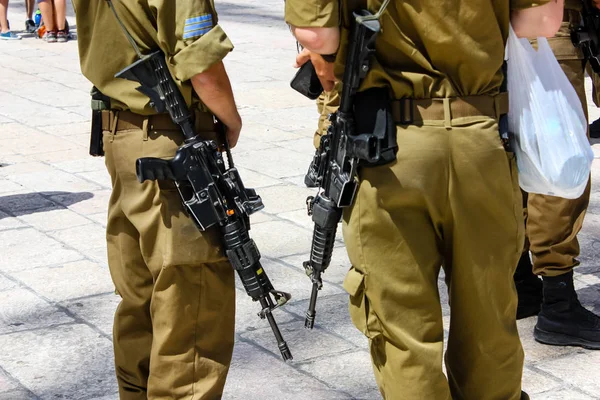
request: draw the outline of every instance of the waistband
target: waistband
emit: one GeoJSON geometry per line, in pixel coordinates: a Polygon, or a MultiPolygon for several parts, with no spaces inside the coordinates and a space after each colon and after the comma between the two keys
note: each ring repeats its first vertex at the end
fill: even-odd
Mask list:
{"type": "Polygon", "coordinates": [[[495,96],[482,95],[472,96],[446,98],[414,99],[407,98],[394,100],[391,103],[391,110],[393,119],[396,124],[406,125],[426,121],[424,120],[443,121],[443,126],[451,127],[453,119],[468,117],[483,116],[499,119],[501,115],[508,113],[508,93],[503,92],[495,96]]]}
{"type": "Polygon", "coordinates": [[[178,126],[172,121],[169,114],[159,114],[147,116],[134,113],[130,111],[124,111],[104,110],[102,113],[102,130],[114,132],[135,129],[146,131],[147,130],[177,130],[178,126]]]}

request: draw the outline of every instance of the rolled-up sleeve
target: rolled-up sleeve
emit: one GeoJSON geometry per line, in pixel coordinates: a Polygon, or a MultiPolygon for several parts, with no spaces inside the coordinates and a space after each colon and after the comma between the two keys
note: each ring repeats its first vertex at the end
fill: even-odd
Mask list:
{"type": "Polygon", "coordinates": [[[156,16],[157,26],[157,38],[160,46],[167,56],[172,72],[179,81],[186,81],[195,75],[205,71],[221,60],[233,49],[233,45],[223,30],[218,24],[218,17],[212,0],[150,0],[149,2],[156,16]]]}
{"type": "Polygon", "coordinates": [[[340,25],[340,11],[339,0],[286,0],[285,11],[285,18],[287,23],[296,27],[335,27],[340,25]]]}
{"type": "Polygon", "coordinates": [[[543,5],[549,2],[551,0],[511,0],[510,5],[512,10],[518,10],[535,7],[538,6],[543,5]]]}

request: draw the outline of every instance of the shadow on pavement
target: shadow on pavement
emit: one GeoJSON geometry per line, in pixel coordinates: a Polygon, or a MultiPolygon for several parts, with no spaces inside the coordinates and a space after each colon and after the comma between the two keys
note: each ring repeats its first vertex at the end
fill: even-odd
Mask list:
{"type": "Polygon", "coordinates": [[[14,216],[19,216],[54,210],[65,209],[69,206],[76,203],[87,200],[95,196],[89,192],[70,192],[54,191],[52,192],[37,192],[4,196],[0,197],[0,211],[4,212],[0,214],[0,220],[7,217],[14,216]]]}

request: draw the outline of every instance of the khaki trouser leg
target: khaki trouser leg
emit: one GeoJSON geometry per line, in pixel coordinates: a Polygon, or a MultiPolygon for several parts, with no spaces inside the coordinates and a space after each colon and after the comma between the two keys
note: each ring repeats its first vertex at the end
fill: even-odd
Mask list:
{"type": "Polygon", "coordinates": [[[314,145],[317,149],[320,143],[321,136],[325,135],[330,124],[328,117],[332,113],[336,112],[340,104],[340,93],[342,89],[341,82],[338,82],[332,91],[322,93],[317,100],[317,106],[319,114],[319,119],[317,131],[315,132],[314,139],[314,145]]]}
{"type": "Polygon", "coordinates": [[[451,399],[490,399],[519,400],[523,357],[515,322],[516,300],[512,276],[523,242],[520,194],[507,157],[500,142],[495,121],[487,118],[471,124],[449,130],[439,126],[409,126],[398,129],[399,153],[393,165],[361,169],[361,183],[354,205],[345,215],[344,236],[352,266],[343,286],[350,294],[350,312],[354,323],[370,340],[371,355],[377,382],[385,399],[451,399]],[[443,336],[442,315],[437,283],[440,268],[444,263],[451,282],[452,325],[446,362],[449,374],[449,383],[442,371],[443,336]]]}
{"type": "MultiPolygon", "coordinates": [[[[577,235],[581,229],[590,196],[590,181],[581,197],[573,200],[556,197],[530,193],[527,200],[527,219],[526,223],[529,248],[532,254],[533,264],[533,272],[538,275],[549,276],[557,276],[567,273],[579,264],[576,259],[580,251],[577,235]]],[[[559,62],[565,73],[575,88],[583,107],[587,119],[587,106],[584,83],[584,66],[582,60],[564,60],[559,62]]]]}
{"type": "Polygon", "coordinates": [[[166,182],[146,182],[140,185],[135,175],[135,159],[142,157],[172,157],[181,141],[179,132],[152,132],[145,141],[141,130],[118,131],[111,141],[109,133],[105,133],[106,164],[112,180],[113,191],[109,205],[107,232],[109,265],[114,284],[122,299],[115,316],[114,335],[115,361],[121,399],[215,399],[221,396],[233,348],[235,295],[233,270],[222,254],[216,232],[200,233],[183,211],[177,192],[166,182]]]}

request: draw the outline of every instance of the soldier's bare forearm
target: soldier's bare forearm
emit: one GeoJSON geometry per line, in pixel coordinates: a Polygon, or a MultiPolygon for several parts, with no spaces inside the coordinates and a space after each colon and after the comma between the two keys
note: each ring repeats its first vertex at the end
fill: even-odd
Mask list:
{"type": "Polygon", "coordinates": [[[202,101],[227,128],[227,132],[228,138],[232,147],[236,144],[242,126],[242,122],[236,106],[230,82],[223,63],[221,62],[215,64],[206,71],[192,77],[191,81],[194,89],[202,101]]]}
{"type": "Polygon", "coordinates": [[[340,31],[338,27],[310,28],[292,27],[292,32],[300,44],[312,52],[320,54],[331,54],[336,52],[339,46],[340,40],[340,31]]]}

